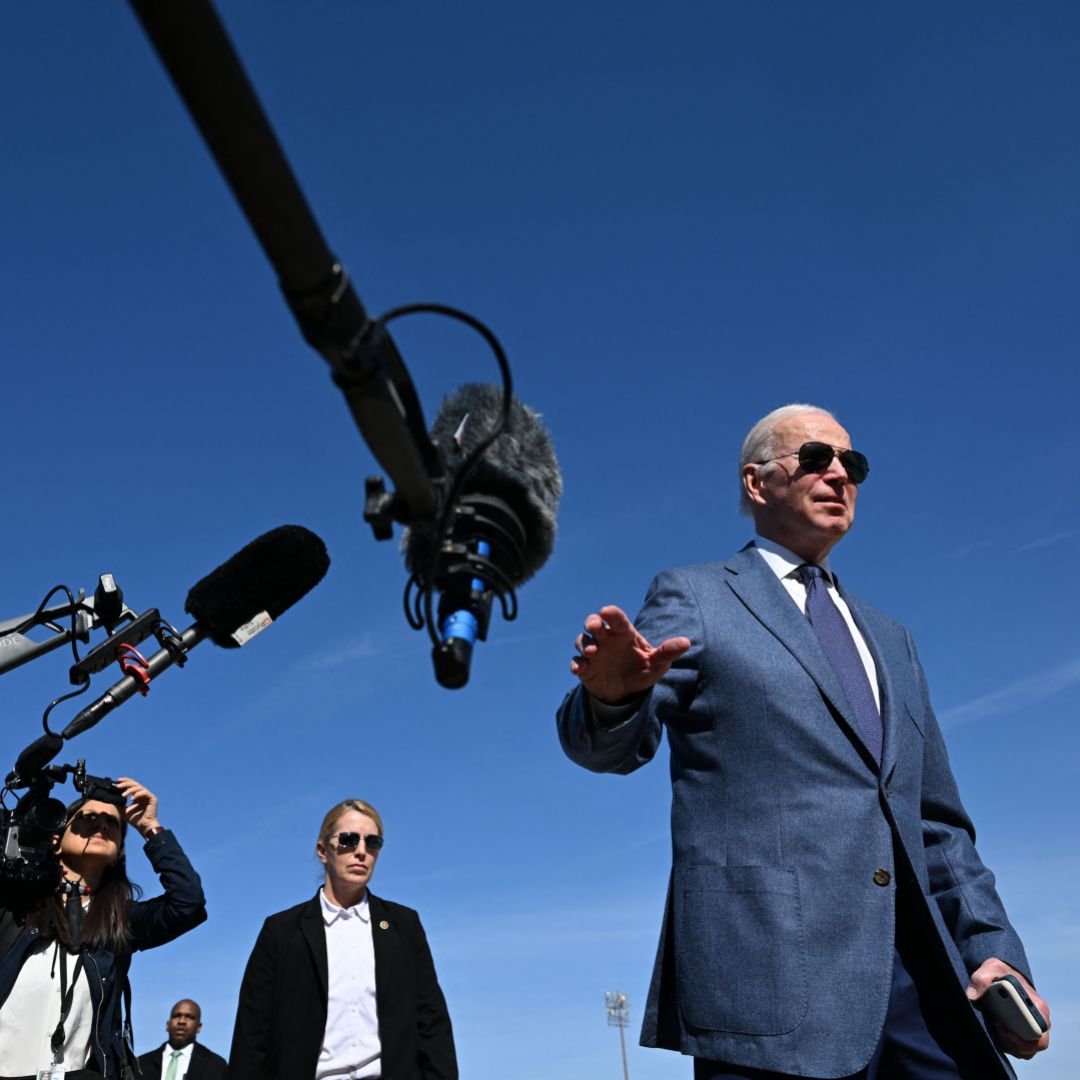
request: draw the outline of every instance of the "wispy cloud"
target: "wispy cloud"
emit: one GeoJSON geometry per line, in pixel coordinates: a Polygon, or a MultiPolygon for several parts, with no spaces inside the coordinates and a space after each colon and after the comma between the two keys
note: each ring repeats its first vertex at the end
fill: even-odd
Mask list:
{"type": "MultiPolygon", "coordinates": [[[[1018,554],[1040,549],[1077,539],[1078,534],[1076,530],[1058,530],[1033,539],[1012,550],[1018,554]]],[[[944,557],[950,560],[965,560],[979,553],[986,553],[1000,546],[998,542],[988,539],[978,539],[962,545],[946,553],[944,557]]]]}
{"type": "Polygon", "coordinates": [[[994,546],[990,540],[977,540],[946,553],[945,558],[952,560],[964,559],[968,558],[977,552],[985,550],[994,546]]]}
{"type": "Polygon", "coordinates": [[[1020,679],[1007,686],[963,704],[943,711],[940,718],[943,728],[953,728],[971,720],[1013,712],[1028,707],[1080,682],[1080,657],[1076,657],[1057,666],[1020,679]]]}
{"type": "Polygon", "coordinates": [[[383,651],[371,634],[365,634],[350,640],[333,649],[325,650],[309,655],[298,662],[297,668],[304,671],[323,671],[379,656],[383,651]]]}
{"type": "Polygon", "coordinates": [[[1030,541],[1026,543],[1018,549],[1018,552],[1024,552],[1047,547],[1059,543],[1072,539],[1077,535],[1074,531],[1058,531],[1030,541]]]}

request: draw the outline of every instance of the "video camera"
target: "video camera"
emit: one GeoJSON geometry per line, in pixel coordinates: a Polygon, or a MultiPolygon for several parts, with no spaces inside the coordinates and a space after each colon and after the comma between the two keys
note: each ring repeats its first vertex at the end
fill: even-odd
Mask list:
{"type": "Polygon", "coordinates": [[[52,788],[71,774],[73,787],[83,796],[115,802],[122,797],[111,779],[87,774],[85,759],[80,758],[75,765],[47,765],[26,777],[11,775],[0,797],[0,901],[7,907],[26,907],[58,886],[60,882],[60,865],[52,848],[52,837],[63,830],[67,820],[66,805],[51,795],[52,788]],[[3,796],[18,787],[27,789],[12,810],[3,805],[3,796]]]}

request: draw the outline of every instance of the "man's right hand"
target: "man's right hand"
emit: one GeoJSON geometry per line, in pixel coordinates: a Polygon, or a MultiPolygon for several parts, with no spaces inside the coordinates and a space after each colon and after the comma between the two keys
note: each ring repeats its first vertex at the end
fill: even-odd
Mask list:
{"type": "Polygon", "coordinates": [[[575,644],[579,654],[571,660],[571,669],[591,696],[602,702],[614,704],[650,688],[663,677],[674,662],[690,648],[692,642],[686,637],[671,638],[654,647],[641,635],[620,608],[610,605],[588,616],[584,624],[584,632],[577,637],[575,644]]]}

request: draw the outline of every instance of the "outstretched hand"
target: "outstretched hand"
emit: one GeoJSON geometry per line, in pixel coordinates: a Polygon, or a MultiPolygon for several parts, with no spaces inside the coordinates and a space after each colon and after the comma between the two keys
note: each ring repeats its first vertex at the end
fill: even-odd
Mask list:
{"type": "Polygon", "coordinates": [[[674,662],[690,648],[692,642],[686,637],[671,638],[654,647],[639,633],[624,612],[616,606],[609,605],[586,617],[583,634],[578,635],[575,643],[578,653],[571,661],[571,672],[577,676],[588,693],[601,702],[613,704],[650,688],[664,676],[674,662]]]}
{"type": "Polygon", "coordinates": [[[1021,983],[1034,1004],[1042,1014],[1048,1025],[1047,1031],[1037,1040],[1028,1040],[999,1025],[995,1025],[1003,1048],[1012,1055],[1025,1060],[1033,1058],[1035,1054],[1047,1048],[1050,1040],[1050,1011],[1048,1006],[1022,974],[1001,960],[989,958],[972,975],[966,991],[968,999],[975,1003],[989,991],[995,979],[1008,975],[1015,976],[1021,983]]]}

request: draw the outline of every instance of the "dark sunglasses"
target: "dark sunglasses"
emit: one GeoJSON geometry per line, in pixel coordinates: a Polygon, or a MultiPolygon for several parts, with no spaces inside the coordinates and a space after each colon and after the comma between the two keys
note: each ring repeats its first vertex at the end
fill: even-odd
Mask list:
{"type": "Polygon", "coordinates": [[[384,839],[378,834],[363,835],[357,832],[340,832],[335,836],[331,836],[327,839],[334,842],[338,850],[342,852],[348,852],[355,851],[363,840],[366,850],[377,853],[384,845],[384,839]]]}
{"type": "Polygon", "coordinates": [[[72,830],[80,835],[90,833],[96,830],[111,832],[118,835],[121,831],[121,822],[119,818],[104,812],[82,811],[77,813],[70,823],[72,830]]]}
{"type": "Polygon", "coordinates": [[[786,457],[797,456],[801,468],[806,472],[820,473],[829,469],[834,457],[838,457],[851,482],[857,485],[865,481],[869,472],[869,462],[863,454],[854,450],[832,446],[823,442],[807,441],[798,450],[775,458],[757,462],[760,466],[786,457]]]}

